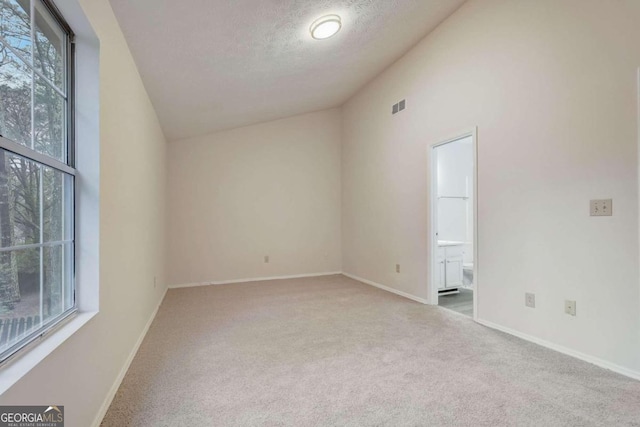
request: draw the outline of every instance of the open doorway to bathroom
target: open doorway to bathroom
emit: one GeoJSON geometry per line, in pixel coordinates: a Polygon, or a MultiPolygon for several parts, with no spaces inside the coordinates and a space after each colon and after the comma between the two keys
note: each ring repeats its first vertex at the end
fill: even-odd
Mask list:
{"type": "Polygon", "coordinates": [[[474,131],[431,146],[431,213],[432,223],[431,232],[432,276],[432,300],[442,307],[475,318],[477,295],[477,262],[476,177],[476,133],[474,131]]]}

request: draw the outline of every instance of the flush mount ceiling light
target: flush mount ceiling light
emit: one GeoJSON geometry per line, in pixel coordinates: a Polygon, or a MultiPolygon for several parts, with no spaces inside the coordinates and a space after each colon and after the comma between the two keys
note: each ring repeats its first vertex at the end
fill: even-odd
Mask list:
{"type": "Polygon", "coordinates": [[[311,24],[310,29],[311,36],[315,39],[319,40],[326,39],[336,34],[341,28],[341,20],[340,16],[332,14],[324,16],[318,19],[311,24]]]}

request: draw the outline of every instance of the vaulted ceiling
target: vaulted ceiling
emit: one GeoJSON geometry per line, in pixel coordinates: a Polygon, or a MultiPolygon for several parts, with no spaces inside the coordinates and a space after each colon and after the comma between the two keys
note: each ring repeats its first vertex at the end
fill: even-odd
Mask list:
{"type": "Polygon", "coordinates": [[[396,60],[460,6],[464,0],[149,0],[110,0],[117,18],[124,33],[167,138],[173,140],[341,105],[365,84],[396,60]],[[330,13],[342,16],[342,31],[328,40],[315,40],[310,37],[309,26],[317,18],[330,13]]]}

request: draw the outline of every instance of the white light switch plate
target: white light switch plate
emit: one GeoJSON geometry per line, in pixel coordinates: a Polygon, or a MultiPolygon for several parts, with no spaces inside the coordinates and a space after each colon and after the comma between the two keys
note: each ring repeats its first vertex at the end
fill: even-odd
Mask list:
{"type": "Polygon", "coordinates": [[[612,216],[612,199],[603,199],[599,200],[590,200],[590,216],[612,216]]]}

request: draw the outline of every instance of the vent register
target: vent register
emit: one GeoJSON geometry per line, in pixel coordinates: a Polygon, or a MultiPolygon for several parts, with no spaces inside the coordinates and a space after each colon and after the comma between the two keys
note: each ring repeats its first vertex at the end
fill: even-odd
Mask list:
{"type": "Polygon", "coordinates": [[[393,105],[392,110],[392,115],[394,115],[404,110],[406,106],[406,99],[405,101],[404,99],[393,105]]]}

